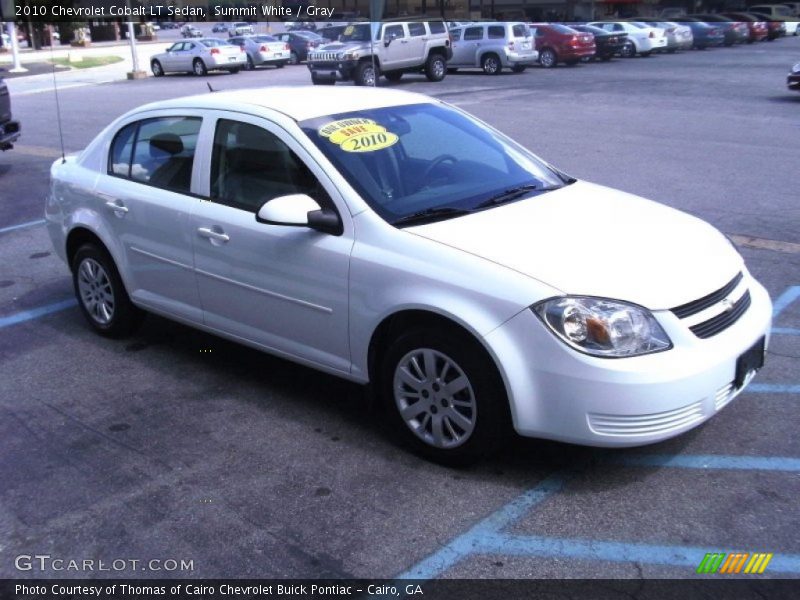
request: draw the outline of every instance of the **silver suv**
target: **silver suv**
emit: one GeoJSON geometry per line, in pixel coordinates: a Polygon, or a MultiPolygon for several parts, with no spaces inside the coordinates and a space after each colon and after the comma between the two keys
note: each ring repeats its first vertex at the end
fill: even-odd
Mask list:
{"type": "Polygon", "coordinates": [[[246,22],[234,22],[228,29],[228,36],[230,37],[246,35],[250,35],[254,34],[253,26],[246,22]]]}
{"type": "Polygon", "coordinates": [[[470,67],[482,68],[485,73],[495,75],[500,73],[503,68],[510,68],[515,72],[523,72],[527,66],[534,65],[538,59],[531,29],[523,22],[492,22],[490,23],[474,23],[451,28],[450,32],[452,41],[453,58],[448,62],[448,68],[451,72],[460,67],[472,68],[470,67]]]}
{"type": "Polygon", "coordinates": [[[391,81],[398,81],[405,72],[424,72],[429,81],[441,81],[447,73],[447,62],[452,56],[448,31],[443,21],[391,21],[380,23],[354,23],[347,26],[337,41],[318,48],[308,54],[308,65],[314,85],[333,84],[337,81],[354,81],[356,85],[373,85],[381,74],[391,81]]]}

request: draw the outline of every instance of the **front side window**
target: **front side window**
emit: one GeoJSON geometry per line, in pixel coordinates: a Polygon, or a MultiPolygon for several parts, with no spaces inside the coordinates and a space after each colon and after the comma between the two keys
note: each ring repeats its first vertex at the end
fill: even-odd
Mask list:
{"type": "Polygon", "coordinates": [[[179,193],[190,193],[191,179],[196,144],[202,120],[195,117],[165,117],[163,118],[149,119],[128,125],[117,134],[112,145],[109,161],[109,173],[179,193]]]}
{"type": "Polygon", "coordinates": [[[473,210],[508,190],[523,187],[542,193],[563,186],[566,180],[531,154],[458,110],[434,104],[416,104],[357,111],[312,119],[299,123],[304,132],[327,157],[377,214],[393,223],[409,215],[442,207],[473,210]]]}
{"type": "Polygon", "coordinates": [[[479,40],[483,39],[483,27],[467,27],[464,32],[464,41],[473,40],[479,40]]]}
{"type": "Polygon", "coordinates": [[[406,37],[402,25],[392,25],[386,27],[384,33],[384,40],[389,40],[393,38],[399,39],[406,37]]]}
{"type": "Polygon", "coordinates": [[[210,182],[211,200],[255,213],[266,201],[279,196],[294,194],[306,194],[323,204],[326,198],[325,193],[315,176],[295,153],[276,135],[258,126],[231,120],[220,119],[217,124],[212,155],[210,182]]]}

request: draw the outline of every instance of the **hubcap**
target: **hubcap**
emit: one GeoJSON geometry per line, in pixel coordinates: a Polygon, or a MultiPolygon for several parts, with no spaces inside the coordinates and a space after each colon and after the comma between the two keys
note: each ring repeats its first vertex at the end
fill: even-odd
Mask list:
{"type": "Polygon", "coordinates": [[[364,70],[364,83],[369,86],[373,85],[375,81],[375,71],[370,67],[364,70]]]}
{"type": "Polygon", "coordinates": [[[114,315],[115,299],[109,277],[101,265],[93,259],[87,257],[81,263],[78,269],[78,285],[81,300],[86,310],[97,323],[105,325],[111,321],[114,315]]]}
{"type": "Polygon", "coordinates": [[[445,64],[441,61],[438,60],[433,62],[433,71],[434,75],[438,78],[443,76],[445,72],[445,64]]]}
{"type": "Polygon", "coordinates": [[[203,68],[201,63],[200,62],[196,62],[195,65],[195,73],[199,75],[202,75],[203,71],[203,68]]]}
{"type": "Polygon", "coordinates": [[[442,449],[452,449],[465,443],[474,432],[477,414],[477,405],[470,381],[458,364],[445,354],[429,348],[423,348],[410,351],[399,361],[394,374],[394,398],[401,417],[414,434],[428,445],[442,449]]]}
{"type": "Polygon", "coordinates": [[[497,70],[498,66],[497,61],[493,58],[489,58],[486,62],[486,71],[490,73],[494,73],[497,70]]]}

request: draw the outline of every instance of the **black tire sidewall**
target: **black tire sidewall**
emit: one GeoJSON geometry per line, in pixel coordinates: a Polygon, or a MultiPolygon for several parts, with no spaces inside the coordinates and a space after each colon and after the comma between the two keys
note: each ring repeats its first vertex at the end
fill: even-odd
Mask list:
{"type": "Polygon", "coordinates": [[[439,463],[456,466],[469,464],[497,449],[500,443],[507,438],[510,425],[508,402],[504,386],[498,372],[489,355],[477,341],[463,331],[434,328],[411,330],[397,337],[384,354],[379,366],[377,387],[380,400],[391,434],[403,445],[419,455],[439,463]],[[474,392],[477,406],[477,419],[475,428],[470,438],[460,446],[447,450],[431,447],[415,435],[404,421],[397,407],[394,396],[394,372],[399,361],[409,352],[418,348],[432,348],[448,356],[458,364],[470,381],[474,392]]]}
{"type": "Polygon", "coordinates": [[[447,73],[447,67],[445,58],[439,54],[431,54],[426,61],[425,70],[425,74],[428,80],[434,82],[442,81],[445,77],[447,73]],[[442,62],[441,75],[437,75],[434,68],[435,62],[442,62]]]}
{"type": "Polygon", "coordinates": [[[142,315],[141,311],[131,302],[113,259],[106,251],[93,244],[87,244],[79,248],[73,258],[71,266],[73,277],[73,287],[80,309],[87,321],[97,333],[110,337],[122,337],[130,333],[138,324],[142,315]],[[81,262],[89,257],[101,265],[111,284],[114,297],[114,311],[111,321],[105,325],[99,323],[92,318],[85,306],[81,298],[78,281],[78,272],[81,262]]]}

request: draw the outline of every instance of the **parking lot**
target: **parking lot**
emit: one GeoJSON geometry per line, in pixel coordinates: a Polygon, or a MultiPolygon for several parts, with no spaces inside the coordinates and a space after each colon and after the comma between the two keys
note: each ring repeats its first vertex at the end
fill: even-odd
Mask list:
{"type": "MultiPolygon", "coordinates": [[[[439,83],[408,75],[392,87],[434,95],[474,113],[573,176],[645,196],[707,220],[737,241],[752,273],[767,287],[775,305],[774,329],[765,367],[747,390],[710,422],[669,442],[636,449],[608,451],[533,440],[516,440],[506,452],[467,469],[455,470],[428,463],[394,446],[357,386],[153,316],[132,338],[116,342],[90,332],[73,301],[69,271],[55,256],[41,222],[49,165],[60,153],[54,93],[43,91],[11,98],[24,132],[17,148],[0,156],[0,379],[0,577],[79,576],[83,573],[18,571],[14,558],[21,554],[47,554],[63,558],[192,560],[192,571],[123,570],[112,575],[136,577],[593,578],[693,578],[706,553],[773,553],[763,577],[800,577],[800,435],[800,209],[796,174],[800,158],[800,95],[786,90],[785,75],[800,56],[800,37],[752,45],[489,76],[460,70],[439,83]]],[[[214,90],[309,83],[308,70],[302,66],[229,75],[177,76],[63,89],[59,94],[65,151],[78,151],[117,115],[146,102],[214,90]]],[[[325,88],[308,89],[325,103],[325,88]]],[[[664,242],[655,223],[652,244],[664,242]]]]}

